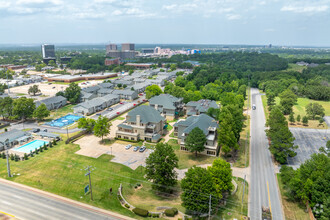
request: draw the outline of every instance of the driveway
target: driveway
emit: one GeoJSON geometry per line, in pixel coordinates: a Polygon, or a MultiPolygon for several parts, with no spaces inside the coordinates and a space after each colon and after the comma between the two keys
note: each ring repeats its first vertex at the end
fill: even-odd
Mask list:
{"type": "Polygon", "coordinates": [[[80,145],[80,150],[75,153],[77,154],[90,157],[97,158],[104,154],[116,156],[110,161],[122,164],[129,167],[134,170],[140,166],[145,166],[145,160],[150,154],[150,153],[154,151],[150,149],[146,149],[143,153],[139,152],[134,152],[133,147],[128,150],[125,149],[126,144],[116,142],[111,145],[101,145],[100,142],[101,139],[92,135],[87,135],[82,138],[76,141],[75,143],[80,145]]]}

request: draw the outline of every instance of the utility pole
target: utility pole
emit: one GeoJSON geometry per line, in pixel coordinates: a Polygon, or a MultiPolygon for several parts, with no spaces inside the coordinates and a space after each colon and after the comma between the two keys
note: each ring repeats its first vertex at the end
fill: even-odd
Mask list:
{"type": "Polygon", "coordinates": [[[209,201],[209,207],[208,220],[211,220],[211,196],[210,194],[209,201]]]}
{"type": "Polygon", "coordinates": [[[67,139],[69,140],[68,128],[68,124],[66,127],[67,135],[67,139]]]}
{"type": "Polygon", "coordinates": [[[87,176],[88,174],[89,178],[89,184],[90,188],[91,200],[93,201],[92,189],[91,178],[91,170],[92,166],[86,166],[88,167],[84,169],[89,171],[84,175],[87,176]]]}
{"type": "Polygon", "coordinates": [[[10,167],[9,160],[9,156],[8,152],[7,143],[9,142],[9,138],[8,140],[7,138],[4,144],[6,153],[7,167],[8,177],[11,177],[10,167]]]}

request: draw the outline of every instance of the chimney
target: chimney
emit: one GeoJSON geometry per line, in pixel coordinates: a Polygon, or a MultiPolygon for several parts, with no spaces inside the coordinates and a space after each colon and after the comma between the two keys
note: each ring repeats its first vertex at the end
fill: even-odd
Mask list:
{"type": "Polygon", "coordinates": [[[158,110],[158,104],[155,104],[155,109],[158,110]]]}
{"type": "Polygon", "coordinates": [[[136,115],[136,125],[139,126],[140,126],[140,115],[136,115]]]}

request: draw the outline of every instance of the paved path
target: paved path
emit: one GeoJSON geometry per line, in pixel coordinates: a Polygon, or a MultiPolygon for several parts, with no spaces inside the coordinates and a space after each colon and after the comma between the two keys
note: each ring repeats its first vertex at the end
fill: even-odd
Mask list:
{"type": "Polygon", "coordinates": [[[53,220],[63,219],[78,220],[103,219],[120,220],[133,219],[128,217],[112,212],[98,208],[56,195],[9,181],[0,179],[0,211],[14,216],[19,219],[39,220],[41,219],[53,220]]]}
{"type": "Polygon", "coordinates": [[[264,111],[261,99],[261,96],[258,89],[251,88],[251,102],[256,105],[256,110],[251,111],[251,138],[250,142],[251,150],[250,158],[251,176],[251,180],[249,186],[249,217],[254,220],[261,219],[261,207],[264,206],[271,207],[273,220],[284,220],[282,209],[278,186],[274,167],[269,149],[268,142],[265,131],[265,120],[264,111]]]}
{"type": "Polygon", "coordinates": [[[177,122],[170,122],[169,124],[173,127],[172,130],[168,131],[167,132],[167,133],[164,137],[164,142],[166,143],[171,139],[175,139],[171,137],[170,138],[170,134],[174,131],[174,127],[172,126],[177,122]]]}

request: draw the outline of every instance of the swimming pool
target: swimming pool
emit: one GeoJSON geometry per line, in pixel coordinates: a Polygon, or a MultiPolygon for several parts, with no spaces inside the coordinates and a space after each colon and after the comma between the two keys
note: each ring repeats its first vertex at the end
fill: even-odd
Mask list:
{"type": "Polygon", "coordinates": [[[38,149],[45,144],[47,144],[50,142],[48,141],[39,140],[35,140],[22,146],[15,149],[13,150],[20,152],[26,153],[30,153],[31,151],[34,152],[36,148],[37,149],[38,149]]]}
{"type": "Polygon", "coordinates": [[[83,118],[83,116],[79,115],[69,114],[67,115],[62,117],[51,121],[51,122],[46,123],[46,125],[49,125],[53,127],[61,127],[69,125],[73,123],[81,118],[83,118]]]}

